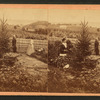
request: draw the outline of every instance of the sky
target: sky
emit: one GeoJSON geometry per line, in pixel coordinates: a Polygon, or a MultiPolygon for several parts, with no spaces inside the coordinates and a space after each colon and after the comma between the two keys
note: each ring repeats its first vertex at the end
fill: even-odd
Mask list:
{"type": "Polygon", "coordinates": [[[25,24],[23,25],[28,24],[29,24],[33,22],[35,22],[39,20],[42,21],[42,20],[47,21],[47,10],[45,9],[28,9],[16,8],[10,9],[12,8],[7,9],[9,8],[5,9],[6,8],[0,8],[0,18],[3,18],[3,16],[6,18],[9,24],[25,24]]]}
{"type": "Polygon", "coordinates": [[[4,16],[7,20],[8,24],[17,24],[21,25],[20,24],[24,25],[32,23],[38,21],[48,21],[52,23],[71,23],[78,24],[85,19],[87,22],[88,20],[89,26],[91,26],[100,27],[100,10],[76,10],[60,9],[42,9],[26,8],[22,9],[24,8],[0,8],[0,18],[2,18],[4,16]]]}

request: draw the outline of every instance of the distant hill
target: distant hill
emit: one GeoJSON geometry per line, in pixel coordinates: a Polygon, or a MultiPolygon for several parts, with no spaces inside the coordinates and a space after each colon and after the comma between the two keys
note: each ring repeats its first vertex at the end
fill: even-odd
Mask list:
{"type": "Polygon", "coordinates": [[[43,28],[43,29],[47,28],[48,25],[50,25],[50,23],[46,21],[38,21],[24,26],[25,28],[34,29],[43,28]]]}
{"type": "MultiPolygon", "coordinates": [[[[70,37],[73,37],[80,32],[81,28],[81,25],[79,24],[73,24],[67,23],[63,24],[59,23],[61,24],[53,24],[47,21],[36,21],[38,22],[34,22],[23,26],[21,25],[11,25],[7,24],[7,29],[9,30],[9,34],[18,34],[18,36],[23,36],[23,34],[28,35],[32,35],[32,37],[35,33],[36,34],[36,30],[34,29],[43,29],[42,31],[38,32],[37,33],[41,34],[42,36],[42,34],[47,35],[48,33],[49,32],[51,37],[53,33],[54,34],[56,35],[54,36],[62,37],[60,36],[66,35],[70,37]],[[45,29],[50,29],[51,31],[45,31],[45,29]],[[27,29],[26,31],[24,30],[27,29]]],[[[89,26],[88,29],[91,34],[91,36],[96,37],[100,37],[100,28],[93,27],[89,26]]]]}
{"type": "MultiPolygon", "coordinates": [[[[52,24],[47,21],[38,21],[24,26],[25,28],[34,29],[40,29],[38,28],[47,29],[45,28],[54,29],[66,29],[72,31],[80,31],[81,27],[81,25],[79,24],[52,24]]],[[[97,28],[95,27],[90,27],[89,25],[89,30],[93,32],[97,32],[97,28]]]]}

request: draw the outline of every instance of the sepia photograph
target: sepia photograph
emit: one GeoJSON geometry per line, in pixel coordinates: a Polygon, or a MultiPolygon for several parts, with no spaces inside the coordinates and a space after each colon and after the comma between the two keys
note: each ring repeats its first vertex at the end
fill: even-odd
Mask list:
{"type": "Polygon", "coordinates": [[[48,43],[48,67],[50,71],[48,73],[48,91],[56,93],[56,92],[61,93],[100,93],[100,18],[100,10],[83,10],[61,9],[50,9],[48,15],[48,21],[51,22],[51,26],[53,26],[48,29],[50,30],[48,36],[49,34],[48,43]]]}
{"type": "Polygon", "coordinates": [[[0,92],[45,92],[47,91],[48,67],[48,63],[47,65],[48,59],[48,44],[45,28],[48,23],[46,22],[47,18],[47,10],[43,9],[33,9],[11,8],[0,8],[0,85],[0,92]],[[42,16],[40,15],[43,14],[42,16]]]}
{"type": "Polygon", "coordinates": [[[4,93],[10,95],[45,95],[83,95],[81,94],[87,95],[92,94],[90,95],[95,95],[100,93],[100,5],[40,5],[36,4],[32,5],[17,5],[19,4],[13,5],[1,4],[0,7],[0,94],[4,93]]]}

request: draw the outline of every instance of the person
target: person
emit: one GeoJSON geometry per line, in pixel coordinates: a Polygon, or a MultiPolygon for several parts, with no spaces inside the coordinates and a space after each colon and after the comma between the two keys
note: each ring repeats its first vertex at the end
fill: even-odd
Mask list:
{"type": "Polygon", "coordinates": [[[12,45],[13,52],[16,52],[16,36],[14,35],[13,34],[12,45]]]}
{"type": "Polygon", "coordinates": [[[98,55],[99,55],[99,43],[97,38],[95,41],[95,45],[94,43],[95,47],[95,54],[98,55]]]}
{"type": "Polygon", "coordinates": [[[58,59],[57,64],[58,67],[63,67],[65,70],[65,68],[69,68],[68,60],[67,56],[68,50],[67,49],[67,45],[66,38],[64,38],[63,37],[62,42],[60,46],[58,59]]]}
{"type": "Polygon", "coordinates": [[[60,50],[59,51],[60,55],[64,55],[62,56],[66,55],[67,51],[67,47],[66,38],[64,38],[63,37],[62,42],[60,46],[60,50]]]}
{"type": "Polygon", "coordinates": [[[27,53],[27,55],[30,55],[35,52],[33,42],[31,39],[29,46],[28,44],[27,53]]]}
{"type": "Polygon", "coordinates": [[[73,46],[70,40],[65,41],[67,42],[67,50],[68,52],[66,53],[71,54],[73,46]]]}

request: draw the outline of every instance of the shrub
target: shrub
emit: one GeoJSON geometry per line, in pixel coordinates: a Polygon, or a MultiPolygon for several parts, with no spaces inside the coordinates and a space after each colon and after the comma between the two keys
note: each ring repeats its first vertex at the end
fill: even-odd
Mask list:
{"type": "Polygon", "coordinates": [[[59,47],[61,43],[60,41],[48,41],[48,62],[49,64],[53,64],[56,63],[57,58],[59,54],[59,47]]]}

